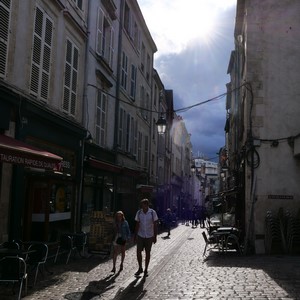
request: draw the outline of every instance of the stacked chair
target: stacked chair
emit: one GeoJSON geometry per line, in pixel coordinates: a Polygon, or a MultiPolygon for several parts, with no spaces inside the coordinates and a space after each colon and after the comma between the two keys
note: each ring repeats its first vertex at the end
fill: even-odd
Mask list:
{"type": "Polygon", "coordinates": [[[286,231],[287,239],[287,244],[288,252],[291,254],[299,254],[300,252],[300,209],[297,214],[293,215],[291,214],[287,224],[287,233],[286,231]]]}
{"type": "Polygon", "coordinates": [[[279,208],[277,215],[275,217],[272,211],[267,211],[265,222],[265,246],[266,254],[300,254],[300,209],[296,215],[295,215],[288,210],[283,211],[283,208],[279,208]]]}
{"type": "Polygon", "coordinates": [[[279,221],[277,216],[274,216],[273,212],[269,210],[266,214],[265,221],[265,249],[267,254],[280,253],[282,252],[282,248],[281,233],[280,228],[279,221]]]}

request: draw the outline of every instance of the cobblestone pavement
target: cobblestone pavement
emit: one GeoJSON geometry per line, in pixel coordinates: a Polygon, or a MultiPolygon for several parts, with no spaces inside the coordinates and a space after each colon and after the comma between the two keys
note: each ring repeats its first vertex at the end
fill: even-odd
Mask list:
{"type": "MultiPolygon", "coordinates": [[[[123,271],[115,274],[110,273],[112,262],[110,258],[104,259],[96,255],[85,258],[76,257],[70,261],[68,265],[64,265],[62,261],[56,265],[50,265],[49,269],[53,271],[53,275],[46,274],[40,277],[35,288],[28,289],[28,295],[23,299],[30,300],[55,300],[59,299],[82,300],[94,300],[98,299],[113,300],[131,300],[142,299],[146,300],[205,299],[296,299],[300,299],[300,256],[241,256],[236,253],[223,254],[211,251],[205,260],[202,255],[205,244],[201,234],[202,229],[197,228],[193,229],[189,226],[179,225],[171,231],[171,238],[166,238],[164,233],[158,236],[158,242],[153,246],[151,261],[149,267],[149,276],[145,278],[133,276],[137,269],[135,246],[131,247],[127,250],[123,271]]],[[[14,299],[9,294],[11,290],[7,291],[0,286],[0,299],[14,299]]]]}

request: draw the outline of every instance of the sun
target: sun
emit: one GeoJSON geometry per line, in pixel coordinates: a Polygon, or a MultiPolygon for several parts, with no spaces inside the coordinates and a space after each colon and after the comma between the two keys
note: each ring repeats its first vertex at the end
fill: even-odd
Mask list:
{"type": "Polygon", "coordinates": [[[152,0],[139,0],[139,2],[144,3],[144,14],[147,24],[153,37],[159,48],[160,53],[176,53],[180,52],[187,47],[188,44],[197,42],[200,43],[210,44],[215,34],[218,15],[217,3],[230,0],[166,0],[162,1],[152,0]]]}
{"type": "Polygon", "coordinates": [[[212,8],[208,6],[203,4],[203,1],[195,1],[193,8],[185,6],[181,11],[182,20],[184,25],[183,26],[184,35],[186,40],[195,40],[197,39],[205,41],[209,40],[211,35],[213,35],[215,27],[216,21],[216,12],[212,8]]]}

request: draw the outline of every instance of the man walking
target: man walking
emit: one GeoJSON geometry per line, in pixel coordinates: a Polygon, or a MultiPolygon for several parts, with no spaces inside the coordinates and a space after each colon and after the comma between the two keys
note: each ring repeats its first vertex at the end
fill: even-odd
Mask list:
{"type": "Polygon", "coordinates": [[[135,231],[135,235],[134,237],[137,244],[137,259],[139,268],[135,275],[139,275],[143,272],[142,263],[142,252],[145,248],[145,263],[144,276],[148,276],[148,267],[150,260],[152,244],[153,243],[155,244],[157,240],[157,229],[158,217],[156,211],[149,207],[149,200],[144,198],[141,202],[141,209],[137,211],[135,218],[136,224],[135,231]]]}

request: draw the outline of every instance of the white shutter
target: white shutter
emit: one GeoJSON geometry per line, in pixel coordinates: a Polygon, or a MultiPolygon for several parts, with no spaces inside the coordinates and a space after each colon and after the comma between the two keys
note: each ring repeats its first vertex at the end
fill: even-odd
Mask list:
{"type": "Polygon", "coordinates": [[[76,112],[77,94],[77,88],[79,61],[79,51],[71,41],[67,38],[66,47],[65,72],[64,85],[63,108],[64,111],[69,114],[74,116],[76,112]]]}
{"type": "Polygon", "coordinates": [[[9,34],[10,16],[11,2],[10,0],[5,0],[7,1],[1,1],[0,4],[0,77],[4,77],[6,75],[7,67],[8,44],[9,34]]]}
{"type": "Polygon", "coordinates": [[[96,142],[99,146],[104,147],[105,145],[105,137],[106,119],[106,113],[107,95],[103,93],[100,91],[98,91],[96,120],[96,142]]]}
{"type": "Polygon", "coordinates": [[[52,37],[53,25],[51,20],[48,17],[46,18],[45,27],[44,43],[43,58],[42,67],[41,72],[42,70],[41,87],[41,91],[40,95],[42,99],[47,100],[48,98],[49,87],[50,81],[50,77],[51,57],[52,37]]]}
{"type": "Polygon", "coordinates": [[[101,56],[103,55],[102,51],[103,35],[104,14],[100,7],[98,10],[97,26],[97,30],[96,47],[96,53],[101,56]]]}
{"type": "Polygon", "coordinates": [[[45,13],[38,7],[36,7],[35,21],[34,26],[32,54],[31,78],[30,85],[30,90],[32,94],[46,101],[48,98],[50,79],[51,55],[52,40],[53,28],[53,23],[51,19],[45,15],[45,13]]]}
{"type": "Polygon", "coordinates": [[[109,57],[109,65],[112,69],[113,65],[114,49],[114,30],[112,26],[111,29],[110,36],[109,57]]]}
{"type": "Polygon", "coordinates": [[[132,154],[136,156],[137,155],[138,141],[138,125],[137,120],[135,120],[134,125],[134,134],[133,132],[134,138],[133,152],[134,153],[132,154]]]}

